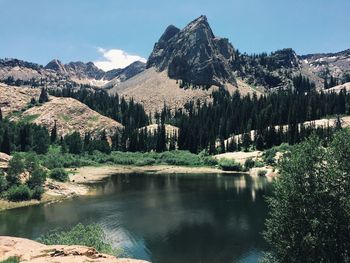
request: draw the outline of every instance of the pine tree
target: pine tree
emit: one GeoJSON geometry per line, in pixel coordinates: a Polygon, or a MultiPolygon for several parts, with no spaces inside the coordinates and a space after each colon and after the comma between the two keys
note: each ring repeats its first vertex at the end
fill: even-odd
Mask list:
{"type": "Polygon", "coordinates": [[[3,119],[3,117],[1,107],[0,109],[0,121],[4,120],[3,119]]]}
{"type": "Polygon", "coordinates": [[[33,147],[35,152],[39,154],[44,154],[48,151],[50,143],[50,138],[48,133],[46,129],[39,128],[38,130],[34,132],[33,137],[33,147]]]}
{"type": "Polygon", "coordinates": [[[11,154],[11,145],[8,129],[5,129],[5,131],[3,135],[2,141],[0,149],[0,151],[7,154],[11,154]]]}
{"type": "Polygon", "coordinates": [[[54,125],[51,131],[51,135],[50,136],[51,142],[52,144],[56,142],[57,138],[57,122],[55,119],[54,124],[54,125]]]}
{"type": "Polygon", "coordinates": [[[42,88],[41,91],[39,98],[39,103],[44,103],[49,101],[48,94],[47,95],[47,90],[44,88],[42,88]]]}

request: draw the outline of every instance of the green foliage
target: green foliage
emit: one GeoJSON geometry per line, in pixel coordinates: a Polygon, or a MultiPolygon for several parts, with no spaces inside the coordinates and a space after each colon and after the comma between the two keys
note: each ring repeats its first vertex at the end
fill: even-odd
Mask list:
{"type": "Polygon", "coordinates": [[[270,258],[276,262],[303,262],[307,263],[320,262],[349,262],[350,256],[350,226],[347,222],[350,222],[350,166],[348,161],[350,157],[350,131],[346,129],[336,134],[333,141],[327,149],[322,146],[320,141],[315,135],[305,142],[294,147],[289,156],[284,156],[280,164],[280,176],[274,185],[273,195],[268,200],[270,211],[266,224],[267,229],[264,235],[271,248],[270,258]]]}
{"type": "Polygon", "coordinates": [[[225,171],[242,171],[243,169],[242,165],[234,160],[223,158],[218,161],[219,168],[225,171]]]}
{"type": "Polygon", "coordinates": [[[47,172],[42,168],[38,166],[39,167],[35,167],[35,169],[31,172],[28,182],[27,180],[27,185],[28,185],[30,189],[34,189],[36,187],[42,187],[42,186],[45,182],[47,176],[47,172]]]}
{"type": "Polygon", "coordinates": [[[9,165],[7,173],[6,179],[9,184],[9,186],[16,185],[18,185],[20,182],[20,174],[24,172],[25,168],[24,160],[23,159],[20,155],[16,154],[15,154],[11,160],[9,161],[9,165]]]}
{"type": "Polygon", "coordinates": [[[248,158],[248,160],[247,158],[244,164],[244,168],[247,170],[251,169],[251,168],[255,167],[255,162],[252,158],[248,158]]]}
{"type": "Polygon", "coordinates": [[[41,186],[35,186],[33,190],[31,192],[31,198],[34,199],[41,200],[42,196],[44,192],[44,188],[41,186]]]}
{"type": "Polygon", "coordinates": [[[40,129],[33,134],[34,145],[33,146],[33,150],[39,154],[44,154],[48,151],[50,143],[50,138],[49,134],[47,130],[40,129]]]}
{"type": "Polygon", "coordinates": [[[69,153],[76,154],[81,154],[83,150],[83,143],[79,133],[77,132],[75,132],[70,135],[67,135],[65,138],[65,143],[67,144],[69,151],[69,153]]]}
{"type": "MultiPolygon", "coordinates": [[[[57,168],[66,168],[88,166],[97,166],[102,164],[119,165],[136,165],[140,166],[157,164],[191,166],[213,166],[217,164],[217,162],[212,156],[201,156],[185,151],[175,151],[159,153],[153,152],[142,153],[140,152],[111,152],[111,154],[105,154],[98,151],[94,151],[93,154],[82,154],[78,155],[66,153],[60,153],[59,149],[55,147],[51,147],[49,152],[44,155],[38,155],[39,164],[51,170],[57,168]]],[[[33,153],[21,153],[20,155],[25,159],[33,153]]]]}
{"type": "Polygon", "coordinates": [[[30,191],[30,189],[25,185],[20,185],[18,186],[14,185],[7,190],[6,195],[6,196],[9,201],[13,201],[17,202],[18,201],[22,201],[29,200],[31,196],[30,191]]]}
{"type": "Polygon", "coordinates": [[[51,170],[50,175],[51,178],[57,181],[63,182],[67,181],[69,177],[67,171],[62,168],[53,168],[55,169],[51,170]]]}
{"type": "Polygon", "coordinates": [[[106,241],[106,237],[101,226],[96,224],[86,225],[79,224],[67,231],[57,231],[59,230],[52,231],[45,235],[40,237],[38,241],[47,245],[55,245],[59,244],[66,245],[81,245],[90,247],[94,247],[99,252],[108,254],[112,254],[116,255],[117,251],[108,243],[106,241]]]}
{"type": "Polygon", "coordinates": [[[3,172],[0,171],[0,197],[1,195],[7,188],[8,187],[8,183],[3,172]]]}
{"type": "Polygon", "coordinates": [[[44,103],[49,101],[48,94],[47,95],[47,90],[44,88],[42,88],[41,91],[39,98],[39,103],[44,103]]]}
{"type": "Polygon", "coordinates": [[[39,114],[34,114],[36,115],[28,115],[21,117],[19,122],[23,124],[30,123],[32,122],[39,117],[39,114]]]}

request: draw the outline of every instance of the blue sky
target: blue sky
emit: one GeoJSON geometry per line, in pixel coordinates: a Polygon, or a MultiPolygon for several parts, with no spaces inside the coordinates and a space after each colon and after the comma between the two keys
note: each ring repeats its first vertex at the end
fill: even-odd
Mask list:
{"type": "Polygon", "coordinates": [[[178,0],[174,1],[158,0],[56,0],[0,0],[0,57],[14,57],[46,65],[52,58],[57,58],[64,62],[75,61],[92,61],[109,62],[118,59],[125,64],[138,57],[129,57],[129,54],[147,58],[156,42],[164,30],[170,23],[182,28],[189,22],[202,14],[206,15],[213,30],[216,35],[229,38],[231,43],[241,51],[251,53],[268,52],[282,48],[289,47],[295,49],[298,54],[341,51],[350,47],[350,0],[201,0],[178,0]]]}

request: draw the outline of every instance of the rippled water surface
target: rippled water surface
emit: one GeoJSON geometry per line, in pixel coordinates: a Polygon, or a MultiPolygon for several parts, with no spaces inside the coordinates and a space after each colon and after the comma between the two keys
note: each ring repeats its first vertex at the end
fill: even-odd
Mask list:
{"type": "Polygon", "coordinates": [[[265,178],[253,178],[242,175],[229,176],[213,175],[155,175],[134,174],[130,175],[116,175],[104,182],[94,186],[97,195],[77,198],[54,204],[23,208],[0,213],[0,235],[8,235],[35,238],[51,229],[72,226],[80,222],[85,223],[98,223],[102,225],[113,245],[117,247],[122,247],[127,255],[132,257],[149,260],[155,263],[212,263],[257,262],[265,247],[265,243],[261,236],[267,211],[264,195],[268,192],[269,184],[265,178]]]}

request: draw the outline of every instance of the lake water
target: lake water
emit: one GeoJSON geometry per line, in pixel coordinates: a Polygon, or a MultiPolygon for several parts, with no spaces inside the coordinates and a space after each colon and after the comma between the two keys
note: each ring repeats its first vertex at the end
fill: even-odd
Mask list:
{"type": "Polygon", "coordinates": [[[244,263],[257,262],[266,246],[261,234],[264,228],[264,221],[267,211],[265,195],[269,190],[269,184],[266,178],[253,178],[243,175],[228,176],[218,175],[158,175],[132,174],[130,175],[115,175],[104,182],[94,186],[97,195],[76,198],[57,203],[23,208],[7,211],[0,213],[0,235],[8,235],[24,237],[35,239],[50,229],[73,226],[80,222],[85,224],[92,223],[100,223],[114,246],[123,248],[127,256],[149,260],[155,263],[230,263],[237,262],[244,263]]]}

